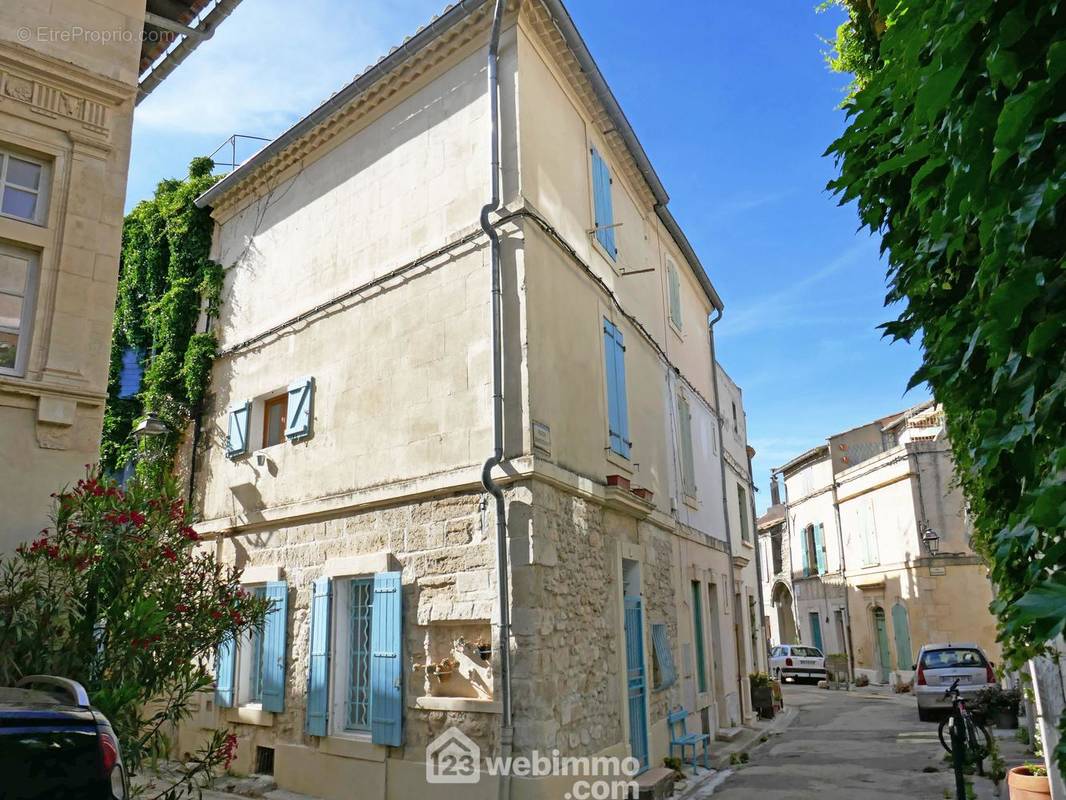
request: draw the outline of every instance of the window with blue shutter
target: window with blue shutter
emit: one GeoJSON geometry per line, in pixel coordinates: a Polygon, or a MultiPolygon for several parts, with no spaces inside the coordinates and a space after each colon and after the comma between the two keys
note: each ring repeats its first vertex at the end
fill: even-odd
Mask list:
{"type": "Polygon", "coordinates": [[[233,706],[234,702],[235,654],[236,649],[232,637],[227,637],[220,645],[216,654],[215,699],[217,707],[228,708],[233,706]]]}
{"type": "Polygon", "coordinates": [[[241,405],[233,408],[229,411],[227,441],[227,457],[233,458],[248,452],[249,443],[248,439],[251,405],[248,401],[241,405]]]}
{"type": "Polygon", "coordinates": [[[306,717],[306,727],[308,734],[316,736],[325,736],[327,731],[329,699],[330,619],[331,580],[327,577],[321,577],[313,582],[312,590],[308,683],[306,717]]]}
{"type": "MultiPolygon", "coordinates": [[[[263,679],[264,643],[265,625],[263,630],[253,629],[249,635],[249,642],[251,653],[249,670],[247,671],[249,683],[247,694],[247,703],[260,703],[262,699],[263,679]]],[[[266,589],[263,585],[251,589],[250,594],[258,598],[266,598],[266,589]]]]}
{"type": "Polygon", "coordinates": [[[374,575],[373,588],[371,638],[371,735],[373,743],[397,746],[403,744],[402,708],[402,589],[400,572],[387,572],[374,575]]]}
{"type": "Polygon", "coordinates": [[[265,588],[265,596],[272,604],[266,616],[261,636],[261,645],[259,663],[259,676],[260,700],[263,710],[281,713],[284,709],[287,631],[287,609],[288,589],[285,581],[269,582],[265,588]]]}
{"type": "Polygon", "coordinates": [[[813,535],[810,525],[801,529],[800,541],[802,552],[802,572],[803,576],[807,576],[811,575],[811,560],[810,555],[812,547],[811,542],[813,535]]]}
{"type": "Polygon", "coordinates": [[[609,437],[611,451],[629,459],[632,444],[629,438],[624,354],[625,350],[622,332],[610,320],[604,319],[604,349],[606,382],[607,386],[609,437]]]}
{"type": "Polygon", "coordinates": [[[296,441],[308,437],[311,432],[312,407],[314,383],[313,378],[307,377],[291,384],[288,389],[287,414],[285,436],[291,441],[296,441]]]}
{"type": "Polygon", "coordinates": [[[140,348],[127,347],[122,352],[119,376],[119,384],[118,397],[124,399],[133,397],[140,392],[143,374],[143,359],[144,353],[140,348]]]}
{"type": "Polygon", "coordinates": [[[814,528],[814,537],[815,553],[818,573],[823,574],[827,572],[826,555],[824,537],[824,528],[822,523],[818,523],[814,528]]]}
{"type": "Polygon", "coordinates": [[[656,623],[651,626],[654,653],[658,669],[658,682],[655,688],[660,690],[668,688],[676,682],[676,671],[672,651],[669,644],[666,625],[662,623],[656,623]]]}
{"type": "Polygon", "coordinates": [[[690,405],[684,395],[679,395],[677,403],[679,422],[679,433],[681,448],[681,459],[683,492],[690,497],[696,497],[696,489],[690,405]]]}
{"type": "Polygon", "coordinates": [[[611,191],[612,181],[608,166],[596,149],[591,148],[591,165],[593,186],[594,208],[594,225],[596,238],[610,257],[614,260],[617,256],[617,249],[615,245],[615,236],[612,201],[611,191]]]}
{"type": "Polygon", "coordinates": [[[371,644],[373,589],[373,578],[358,578],[349,580],[347,597],[348,609],[347,619],[344,623],[347,627],[347,673],[345,705],[345,729],[356,731],[369,731],[371,727],[371,644]]]}

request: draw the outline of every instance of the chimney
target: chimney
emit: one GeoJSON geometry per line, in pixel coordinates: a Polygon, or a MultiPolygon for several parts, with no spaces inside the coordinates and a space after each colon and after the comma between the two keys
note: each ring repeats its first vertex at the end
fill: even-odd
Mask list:
{"type": "Polygon", "coordinates": [[[771,479],[770,487],[771,503],[773,505],[780,505],[780,491],[777,477],[775,474],[771,479]]]}

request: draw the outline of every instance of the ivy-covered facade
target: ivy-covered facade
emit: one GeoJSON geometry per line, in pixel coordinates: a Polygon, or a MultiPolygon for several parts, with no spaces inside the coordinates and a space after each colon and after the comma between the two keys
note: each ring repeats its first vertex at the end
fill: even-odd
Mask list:
{"type": "Polygon", "coordinates": [[[125,217],[106,409],[101,446],[101,463],[115,473],[132,468],[138,460],[138,443],[132,433],[138,421],[153,412],[168,428],[152,458],[141,463],[170,465],[182,436],[203,397],[216,347],[215,333],[196,328],[204,312],[210,318],[216,314],[223,280],[222,267],[209,258],[213,224],[208,210],[197,208],[193,200],[217,181],[210,158],[196,158],[191,162],[187,179],[161,181],[152,199],[141,202],[125,217]]]}

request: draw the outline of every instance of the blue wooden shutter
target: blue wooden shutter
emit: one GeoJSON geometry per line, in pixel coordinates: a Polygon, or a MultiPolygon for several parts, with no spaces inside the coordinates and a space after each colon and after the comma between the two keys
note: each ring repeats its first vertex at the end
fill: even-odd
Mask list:
{"type": "Polygon", "coordinates": [[[802,567],[804,576],[810,575],[811,566],[810,563],[810,549],[808,527],[801,528],[800,538],[802,553],[802,567]]]}
{"type": "Polygon", "coordinates": [[[288,593],[286,581],[267,583],[265,597],[273,603],[266,616],[262,637],[262,648],[261,703],[264,710],[274,712],[284,711],[286,654],[287,602],[288,593]]]}
{"type": "Polygon", "coordinates": [[[387,572],[374,575],[371,632],[371,737],[373,743],[398,746],[403,743],[402,715],[403,711],[402,663],[402,589],[400,572],[387,572]]]}
{"type": "Polygon", "coordinates": [[[228,708],[234,705],[235,649],[233,637],[227,636],[219,646],[216,655],[215,700],[217,707],[228,708]]]}
{"type": "Polygon", "coordinates": [[[329,696],[328,692],[330,655],[331,580],[327,577],[321,577],[312,583],[309,664],[306,718],[306,726],[308,734],[316,736],[326,736],[327,730],[329,696]]]}
{"type": "Polygon", "coordinates": [[[122,351],[119,379],[119,386],[118,397],[123,399],[133,397],[140,391],[143,373],[143,351],[138,348],[128,347],[122,351]]]}
{"type": "Polygon", "coordinates": [[[227,445],[227,456],[233,458],[248,452],[248,437],[251,404],[246,401],[243,405],[232,408],[229,413],[227,445]]]}
{"type": "Polygon", "coordinates": [[[311,413],[314,383],[313,378],[309,377],[291,384],[288,389],[286,429],[285,433],[286,437],[293,441],[301,439],[310,435],[311,427],[311,413]]]}
{"type": "Polygon", "coordinates": [[[820,575],[827,571],[826,556],[824,537],[824,529],[822,523],[818,523],[815,527],[814,531],[815,543],[815,553],[817,561],[817,570],[820,575]]]}
{"type": "Polygon", "coordinates": [[[652,624],[652,638],[655,655],[659,665],[660,679],[657,689],[664,689],[674,684],[676,680],[676,671],[673,659],[673,655],[668,641],[666,625],[661,623],[652,624]]]}
{"type": "Polygon", "coordinates": [[[606,227],[614,224],[611,191],[611,180],[609,168],[596,149],[592,147],[591,154],[595,218],[594,223],[597,239],[613,260],[617,255],[617,250],[615,244],[615,231],[613,227],[606,227]]]}
{"type": "Polygon", "coordinates": [[[621,330],[604,318],[604,335],[605,369],[608,399],[608,415],[610,446],[613,451],[627,458],[630,456],[631,443],[629,440],[623,336],[621,330]]]}

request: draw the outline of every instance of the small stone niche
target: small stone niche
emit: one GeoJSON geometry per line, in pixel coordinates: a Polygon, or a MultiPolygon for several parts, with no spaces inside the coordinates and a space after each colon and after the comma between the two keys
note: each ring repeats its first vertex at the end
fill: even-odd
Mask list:
{"type": "MultiPolygon", "coordinates": [[[[423,652],[414,654],[414,671],[422,677],[422,695],[432,697],[447,697],[491,701],[493,696],[493,675],[490,625],[488,621],[432,622],[424,628],[423,652]]],[[[418,686],[418,677],[412,682],[418,686]]]]}

